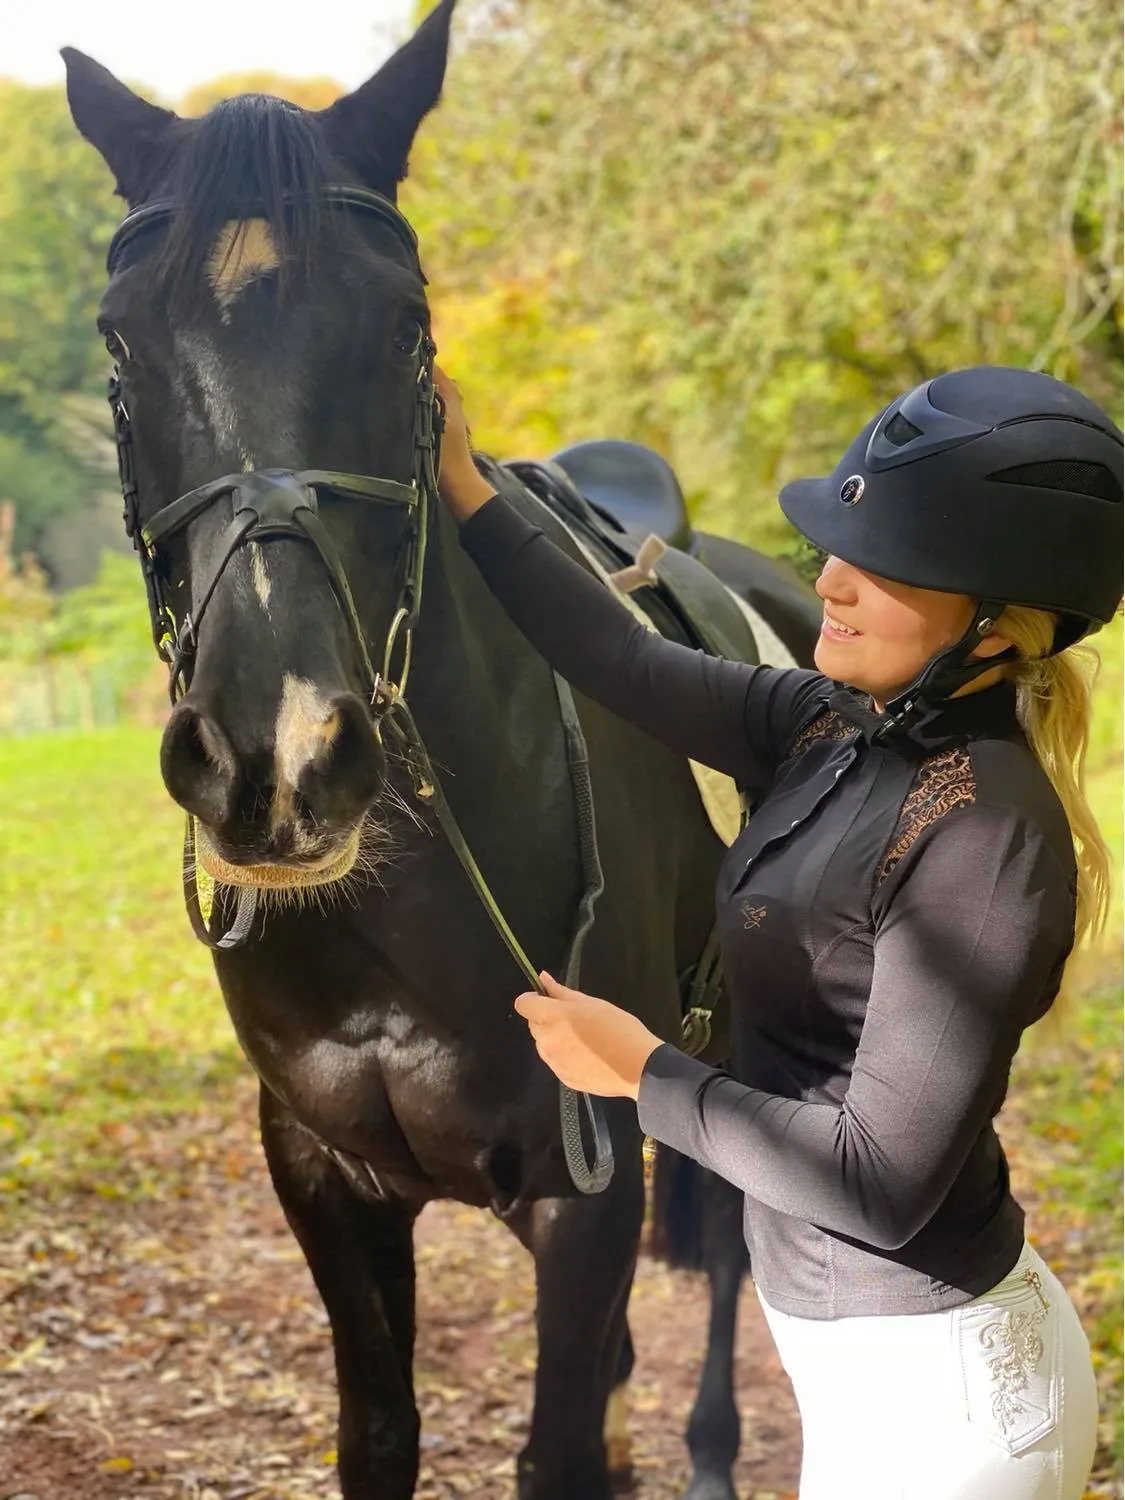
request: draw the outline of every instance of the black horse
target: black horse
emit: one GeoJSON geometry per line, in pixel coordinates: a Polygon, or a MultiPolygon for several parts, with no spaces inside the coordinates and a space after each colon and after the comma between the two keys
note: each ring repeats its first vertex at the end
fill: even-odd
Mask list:
{"type": "MultiPolygon", "coordinates": [[[[363,87],[317,114],[259,95],[234,99],[191,121],[146,103],[82,53],[65,53],[73,118],[111,167],[133,213],[115,245],[99,322],[121,374],[114,392],[129,521],[137,530],[158,638],[172,665],[176,702],[162,739],[161,766],[168,789],[197,830],[200,873],[216,880],[218,919],[250,890],[262,898],[247,941],[216,950],[216,970],[240,1043],[261,1078],[261,1132],[272,1180],[331,1318],[340,1399],[339,1476],[346,1500],[406,1500],[416,1486],[419,1422],[413,1393],[414,1287],[412,1224],[425,1202],[441,1196],[492,1209],[534,1255],[539,1345],[534,1414],[517,1481],[523,1500],[607,1500],[612,1487],[603,1432],[608,1399],[632,1363],[625,1318],[643,1214],[644,1182],[634,1106],[606,1101],[617,1171],[602,1194],[577,1193],[563,1161],[556,1088],[510,1005],[523,980],[418,792],[418,766],[400,740],[375,732],[371,701],[393,721],[410,651],[410,707],[457,819],[505,915],[538,965],[559,969],[587,882],[553,677],[511,626],[459,549],[451,520],[433,504],[429,316],[415,248],[392,204],[416,128],[442,90],[452,0],[444,0],[407,44],[363,87]]],[[[680,1035],[679,974],[697,960],[712,925],[712,893],[721,846],[704,815],[687,764],[614,716],[580,700],[606,885],[581,971],[583,985],[631,1007],[665,1038],[680,1035]]],[[[718,1292],[707,1369],[691,1431],[694,1500],[728,1500],[739,1429],[730,1390],[733,1317],[744,1252],[728,1193],[713,1224],[709,1269],[718,1292]]]]}

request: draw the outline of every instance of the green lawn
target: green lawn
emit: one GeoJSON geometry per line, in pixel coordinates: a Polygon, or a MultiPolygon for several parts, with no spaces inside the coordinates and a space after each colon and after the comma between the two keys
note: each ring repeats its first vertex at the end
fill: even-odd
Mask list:
{"type": "Polygon", "coordinates": [[[25,1191],[46,1192],[94,1179],[105,1194],[123,1191],[133,1169],[122,1166],[118,1127],[135,1120],[154,1124],[162,1114],[194,1108],[242,1066],[206,951],[193,939],[184,914],[179,881],[181,819],[160,783],[155,731],[121,727],[87,735],[67,734],[0,741],[0,864],[4,883],[0,930],[0,1005],[0,1186],[10,1207],[25,1191]]]}
{"type": "MultiPolygon", "coordinates": [[[[181,821],[159,782],[156,731],[122,727],[91,733],[0,741],[0,861],[4,882],[0,929],[0,1223],[17,1221],[29,1196],[40,1206],[84,1190],[104,1198],[175,1193],[183,1163],[161,1148],[161,1121],[173,1117],[225,1109],[244,1063],[235,1045],[206,951],[190,935],[179,884],[181,821]]],[[[1112,1494],[1121,1473],[1121,996],[1119,966],[1109,959],[1093,972],[1093,986],[1030,1035],[1019,1060],[1002,1126],[1019,1192],[1030,1201],[1032,1229],[1077,1296],[1100,1365],[1105,1423],[1099,1494],[1112,1494]]],[[[1121,865],[1119,742],[1102,734],[1092,792],[1121,865]]],[[[1113,925],[1120,934],[1120,892],[1113,925]]]]}

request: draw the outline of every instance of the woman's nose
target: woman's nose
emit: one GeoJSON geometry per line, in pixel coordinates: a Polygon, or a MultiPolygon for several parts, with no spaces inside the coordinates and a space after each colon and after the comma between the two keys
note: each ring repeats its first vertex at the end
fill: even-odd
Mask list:
{"type": "Polygon", "coordinates": [[[854,570],[850,565],[840,559],[830,555],[826,559],[814,585],[815,591],[823,600],[844,603],[854,603],[857,597],[854,570]]]}

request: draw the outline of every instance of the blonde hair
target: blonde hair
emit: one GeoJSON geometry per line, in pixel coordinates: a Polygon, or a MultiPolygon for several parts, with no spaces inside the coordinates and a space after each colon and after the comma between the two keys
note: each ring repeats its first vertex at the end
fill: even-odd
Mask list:
{"type": "Polygon", "coordinates": [[[1096,651],[1085,645],[1074,646],[1049,657],[1057,618],[1046,611],[1022,606],[1008,606],[998,620],[995,631],[1015,647],[1021,658],[1006,669],[1016,685],[1018,719],[1033,751],[1054,786],[1070,826],[1077,865],[1077,900],[1074,949],[1087,937],[1096,937],[1104,927],[1108,910],[1111,862],[1110,854],[1085,795],[1084,770],[1091,715],[1091,695],[1101,661],[1096,651]]]}

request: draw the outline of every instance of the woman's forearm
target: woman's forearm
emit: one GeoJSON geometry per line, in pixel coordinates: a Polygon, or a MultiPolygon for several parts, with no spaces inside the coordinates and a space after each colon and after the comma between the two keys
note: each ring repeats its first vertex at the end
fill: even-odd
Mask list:
{"type": "Polygon", "coordinates": [[[443,496],[449,509],[459,524],[466,522],[492,498],[496,492],[493,486],[474,468],[459,477],[455,484],[446,484],[443,488],[443,496]]]}
{"type": "Polygon", "coordinates": [[[744,787],[758,789],[771,775],[778,721],[788,718],[809,674],[747,665],[712,657],[647,631],[597,578],[569,556],[503,496],[496,495],[463,524],[460,539],[500,603],[534,648],[576,689],[688,757],[729,774],[744,787]]]}

